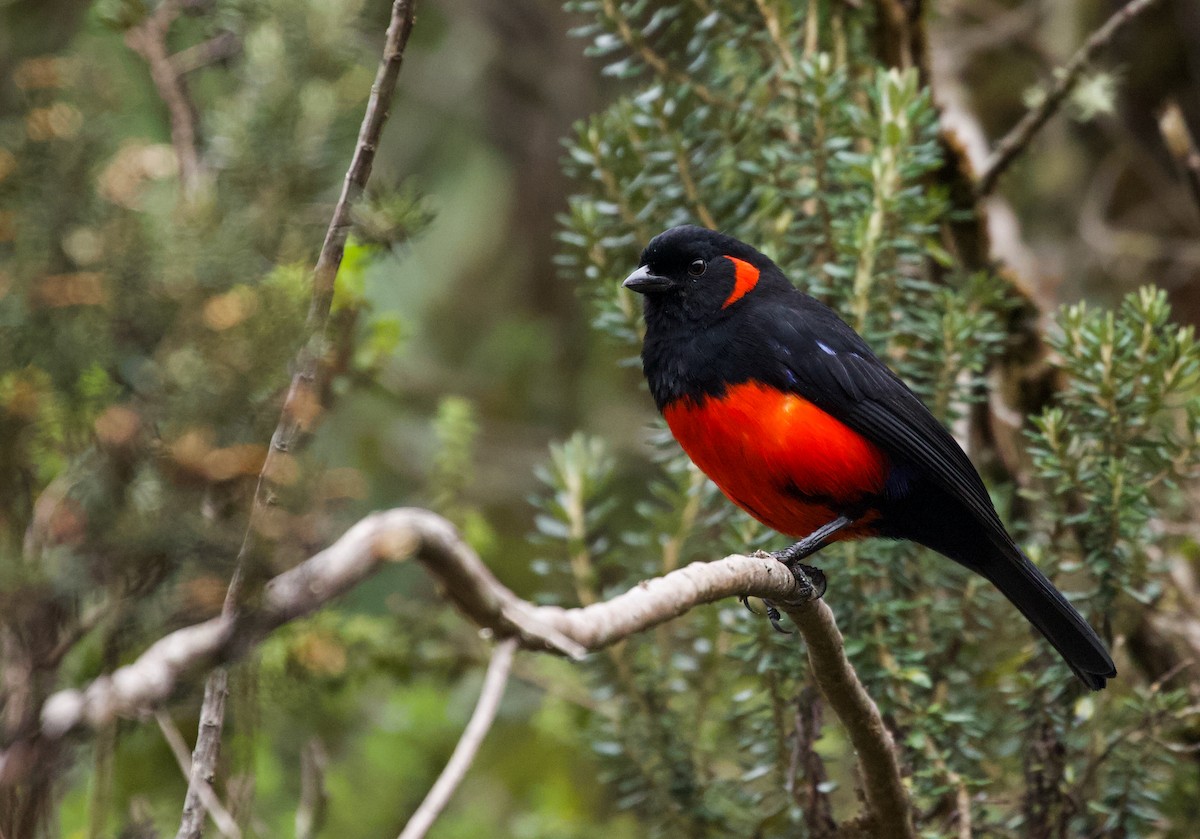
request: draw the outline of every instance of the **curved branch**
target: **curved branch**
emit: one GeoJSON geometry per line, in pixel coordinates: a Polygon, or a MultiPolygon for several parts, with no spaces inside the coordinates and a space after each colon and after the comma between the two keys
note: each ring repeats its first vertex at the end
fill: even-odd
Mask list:
{"type": "MultiPolygon", "coordinates": [[[[351,207],[362,195],[371,172],[413,25],[415,0],[394,0],[382,55],[347,173],[313,272],[310,308],[306,323],[308,336],[297,357],[296,366],[258,478],[247,523],[224,600],[221,619],[226,623],[237,623],[250,559],[254,555],[263,518],[274,504],[281,463],[294,455],[294,451],[319,414],[320,362],[333,300],[335,285],[351,226],[351,207]]],[[[207,720],[198,733],[192,776],[210,776],[217,760],[224,721],[223,700],[218,706],[217,697],[223,695],[228,674],[218,671],[210,674],[201,710],[201,721],[207,720]]],[[[200,839],[205,809],[190,787],[185,803],[183,819],[177,839],[200,839]]],[[[182,73],[176,76],[182,85],[182,73]]]]}
{"type": "MultiPolygon", "coordinates": [[[[797,598],[801,590],[789,572],[775,559],[735,555],[713,562],[697,562],[662,577],[643,582],[610,600],[582,608],[536,606],[523,600],[497,580],[446,519],[424,509],[401,508],[373,514],[356,523],[333,545],[271,580],[265,587],[260,608],[252,614],[225,614],[175,631],[155,642],[133,662],[93,681],[87,688],[58,691],[43,705],[39,737],[53,742],[82,727],[97,728],[119,717],[138,716],[161,705],[185,678],[204,668],[235,659],[284,624],[314,612],[375,573],[385,563],[415,558],[442,584],[445,594],[471,621],[501,637],[516,637],[523,649],[554,652],[576,658],[677,617],[697,605],[741,594],[762,597],[781,603],[797,598]]],[[[0,754],[0,783],[6,780],[4,754],[0,754]]]]}
{"type": "Polygon", "coordinates": [[[137,716],[160,706],[187,677],[213,664],[238,657],[279,626],[323,607],[389,562],[415,558],[441,583],[447,597],[475,624],[526,649],[553,652],[577,658],[682,615],[694,607],[739,594],[767,598],[786,609],[805,637],[818,686],[847,730],[858,754],[870,816],[880,835],[911,836],[908,804],[892,739],[845,655],[843,641],[828,605],[801,601],[802,589],[784,565],[769,556],[732,555],[712,562],[698,562],[639,584],[612,599],[580,608],[536,606],[522,599],[497,580],[447,520],[425,509],[403,508],[371,514],[350,528],[336,543],[267,583],[259,610],[252,614],[228,613],[172,633],[155,643],[133,662],[83,688],[56,692],[42,707],[39,730],[29,731],[0,755],[0,785],[14,780],[40,750],[79,728],[97,728],[120,716],[137,716]]]}
{"type": "Polygon", "coordinates": [[[831,610],[823,600],[780,606],[797,625],[805,641],[814,679],[847,732],[857,754],[872,824],[870,835],[887,839],[912,839],[916,836],[908,794],[904,786],[894,741],[876,705],[867,693],[845,654],[844,641],[831,610]]]}
{"type": "Polygon", "coordinates": [[[478,703],[461,737],[443,771],[400,834],[398,839],[424,839],[465,775],[494,720],[506,687],[517,646],[517,638],[507,638],[495,647],[486,674],[478,703]]]}
{"type": "Polygon", "coordinates": [[[184,196],[190,200],[195,197],[204,173],[204,166],[199,147],[198,117],[183,74],[174,65],[168,49],[167,38],[170,27],[183,10],[180,0],[164,0],[136,26],[129,29],[125,37],[127,45],[145,60],[158,93],[168,110],[172,143],[178,161],[180,180],[184,196]]]}

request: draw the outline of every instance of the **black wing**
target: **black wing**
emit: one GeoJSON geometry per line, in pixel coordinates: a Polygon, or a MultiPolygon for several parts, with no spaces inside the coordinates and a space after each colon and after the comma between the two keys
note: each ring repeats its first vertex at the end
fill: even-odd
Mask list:
{"type": "Polygon", "coordinates": [[[913,510],[923,517],[929,508],[918,505],[901,514],[902,526],[914,535],[899,534],[936,548],[990,580],[1051,643],[1085,685],[1097,691],[1117,672],[1102,640],[1071,604],[1021,552],[1002,525],[974,466],[950,434],[915,395],[833,311],[797,291],[762,307],[755,328],[775,344],[773,357],[780,359],[775,385],[791,389],[876,444],[946,496],[957,501],[982,528],[995,551],[963,552],[961,542],[945,540],[946,529],[955,527],[953,515],[939,521],[933,534],[926,526],[930,523],[910,521],[913,510]]]}
{"type": "Polygon", "coordinates": [[[776,357],[780,359],[779,380],[772,384],[789,388],[882,448],[885,452],[959,501],[983,527],[997,546],[1007,549],[1013,545],[974,466],[953,437],[903,381],[878,358],[862,338],[825,305],[797,291],[760,310],[758,328],[775,343],[776,357]]]}

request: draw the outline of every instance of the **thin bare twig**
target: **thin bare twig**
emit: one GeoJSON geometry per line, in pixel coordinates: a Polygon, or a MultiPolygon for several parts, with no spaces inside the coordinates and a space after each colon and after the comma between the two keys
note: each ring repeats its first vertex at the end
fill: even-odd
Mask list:
{"type": "Polygon", "coordinates": [[[199,150],[199,137],[197,113],[183,74],[176,69],[168,49],[167,36],[171,25],[182,11],[180,0],[163,0],[157,7],[140,22],[126,32],[125,39],[128,46],[146,61],[159,96],[167,107],[170,121],[172,142],[179,166],[180,181],[184,195],[190,200],[199,188],[203,173],[203,163],[199,150]]]}
{"type": "MultiPolygon", "coordinates": [[[[414,20],[415,0],[394,0],[382,54],[353,155],[313,273],[310,307],[306,324],[308,339],[297,357],[296,367],[256,487],[247,526],[222,608],[223,617],[232,618],[239,609],[245,583],[248,559],[256,548],[257,536],[267,511],[275,504],[275,479],[318,415],[321,389],[319,381],[320,360],[330,313],[336,279],[351,226],[351,208],[364,192],[387,117],[414,20]]],[[[223,717],[223,702],[214,727],[202,726],[195,751],[206,754],[211,745],[214,759],[219,747],[223,717]],[[213,743],[200,750],[205,737],[214,738],[213,743]]],[[[209,697],[225,693],[209,689],[225,682],[228,676],[218,669],[209,678],[200,720],[213,716],[209,697]]],[[[195,802],[202,818],[195,830],[185,833],[182,826],[178,839],[198,839],[203,823],[202,803],[195,802]]]]}
{"type": "Polygon", "coordinates": [[[284,471],[281,463],[291,457],[318,414],[319,364],[333,297],[335,282],[351,227],[351,207],[363,194],[386,121],[414,18],[415,0],[394,0],[382,58],[372,89],[354,152],[313,273],[311,299],[306,326],[310,338],[301,350],[271,443],[259,475],[249,522],[225,599],[224,612],[236,610],[243,589],[248,558],[254,549],[264,513],[274,506],[277,486],[274,477],[284,471]]]}
{"type": "Polygon", "coordinates": [[[190,771],[185,769],[189,782],[176,839],[199,839],[202,834],[210,801],[204,790],[210,791],[215,776],[224,721],[225,707],[228,691],[228,670],[219,666],[210,675],[206,683],[204,697],[201,707],[196,745],[190,760],[190,771]]]}
{"type": "Polygon", "coordinates": [[[232,32],[221,32],[205,41],[179,51],[170,57],[172,68],[178,75],[185,75],[237,55],[241,52],[242,46],[241,40],[232,32]]]}
{"type": "Polygon", "coordinates": [[[328,801],[328,792],[325,785],[325,771],[328,761],[328,756],[319,737],[313,737],[303,747],[300,758],[300,797],[295,819],[295,839],[313,839],[318,836],[326,820],[328,801]]]}
{"type": "Polygon", "coordinates": [[[427,795],[399,835],[399,839],[423,839],[451,798],[473,761],[477,752],[493,722],[508,681],[518,642],[516,638],[507,638],[495,646],[477,705],[447,764],[427,795]]]}
{"type": "Polygon", "coordinates": [[[203,801],[217,828],[223,835],[240,839],[241,832],[232,816],[220,801],[210,784],[202,778],[193,777],[191,767],[192,757],[180,731],[166,711],[158,710],[154,715],[160,730],[172,751],[181,771],[189,780],[189,793],[194,788],[203,801]]]}
{"type": "Polygon", "coordinates": [[[977,194],[984,197],[992,192],[1000,176],[1025,149],[1036,134],[1060,107],[1082,77],[1084,70],[1099,51],[1108,45],[1119,31],[1160,0],[1132,0],[1113,15],[1091,35],[1058,74],[1055,84],[1038,105],[1027,112],[1018,123],[997,144],[980,173],[977,184],[977,194]]]}

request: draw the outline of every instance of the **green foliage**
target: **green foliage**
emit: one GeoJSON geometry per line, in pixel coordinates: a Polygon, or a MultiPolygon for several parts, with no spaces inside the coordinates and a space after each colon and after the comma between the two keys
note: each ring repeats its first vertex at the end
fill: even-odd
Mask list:
{"type": "MultiPolygon", "coordinates": [[[[15,109],[0,112],[0,620],[7,691],[25,654],[41,661],[39,692],[109,672],[167,629],[212,615],[219,606],[290,362],[304,337],[310,272],[370,88],[382,1],[217,0],[172,24],[172,52],[232,32],[242,52],[187,74],[199,116],[202,177],[183,193],[164,105],[123,36],[155,7],[139,0],[101,0],[66,49],[16,66],[15,109]]],[[[452,518],[506,581],[559,605],[593,602],[688,563],[780,544],[779,537],[731,506],[656,423],[641,453],[628,450],[630,376],[613,383],[610,355],[597,351],[587,382],[545,326],[574,314],[541,285],[511,279],[535,273],[503,216],[521,184],[483,143],[456,123],[496,119],[459,86],[492,70],[474,16],[448,16],[429,5],[415,33],[435,44],[405,61],[422,81],[390,128],[407,148],[380,159],[370,194],[357,206],[323,349],[332,432],[302,458],[269,523],[278,566],[312,553],[366,508],[428,502],[452,518]],[[553,447],[529,509],[529,454],[581,414],[613,440],[578,433],[553,447]],[[413,181],[387,185],[388,166],[440,165],[439,217],[413,181]],[[395,269],[392,256],[428,224],[429,236],[395,269]],[[534,303],[506,317],[517,288],[534,303]]],[[[798,285],[839,309],[956,430],[985,411],[989,369],[1007,349],[1015,302],[998,276],[961,265],[944,232],[956,216],[942,186],[936,115],[915,74],[884,69],[873,58],[873,3],[572,0],[581,36],[621,96],[572,132],[563,165],[576,191],[562,217],[558,270],[580,288],[596,330],[630,358],[640,346],[640,305],[619,284],[655,232],[683,221],[711,224],[762,247],[798,285]]],[[[828,718],[797,643],[732,601],[702,609],[592,657],[581,689],[574,664],[522,656],[496,726],[435,836],[825,836],[860,810],[853,754],[839,726],[828,718]]],[[[1184,771],[1196,729],[1194,701],[1170,682],[1145,684],[1118,645],[1122,675],[1105,694],[1081,697],[1065,670],[985,583],[911,546],[869,543],[821,553],[850,657],[897,735],[924,836],[957,836],[965,805],[977,835],[1195,835],[1197,782],[1184,771]]],[[[326,836],[392,834],[443,765],[477,695],[485,646],[412,566],[392,566],[331,609],[280,631],[237,671],[218,791],[266,836],[293,830],[304,752],[317,745],[328,755],[326,836]]],[[[1033,507],[1002,484],[996,500],[1035,556],[1118,639],[1164,598],[1166,565],[1197,550],[1186,528],[1197,458],[1197,352],[1191,333],[1173,328],[1161,294],[1140,293],[1114,313],[1069,309],[1053,342],[1063,390],[1031,434],[1033,507]]],[[[61,833],[77,836],[85,823],[153,821],[162,833],[177,824],[184,783],[154,728],[125,722],[115,731],[111,802],[93,794],[104,774],[104,744],[78,747],[79,769],[62,777],[61,833]]],[[[172,707],[187,735],[195,730],[193,694],[172,707]]],[[[1112,95],[1099,83],[1075,104],[1098,110],[1112,95]]]]}
{"type": "MultiPolygon", "coordinates": [[[[1084,73],[1071,89],[1067,96],[1065,110],[1070,117],[1078,122],[1085,123],[1093,120],[1100,116],[1113,113],[1116,108],[1119,80],[1116,74],[1110,71],[1093,71],[1084,73]]],[[[1022,98],[1027,107],[1032,108],[1041,106],[1049,94],[1048,86],[1039,85],[1026,90],[1022,98]]],[[[1055,84],[1060,84],[1066,75],[1065,68],[1056,68],[1054,72],[1055,84]]]]}
{"type": "Polygon", "coordinates": [[[470,402],[460,397],[447,396],[440,401],[434,421],[434,432],[438,442],[438,450],[432,475],[433,507],[453,519],[457,517],[453,513],[462,503],[462,497],[472,478],[475,441],[479,431],[473,407],[470,402]]]}
{"type": "Polygon", "coordinates": [[[1099,611],[1106,611],[1121,590],[1148,601],[1158,590],[1148,572],[1149,548],[1163,543],[1152,531],[1151,523],[1183,480],[1196,477],[1200,446],[1200,351],[1192,328],[1172,325],[1165,292],[1146,287],[1126,298],[1118,311],[1095,311],[1083,303],[1066,308],[1059,319],[1059,332],[1050,341],[1071,381],[1052,407],[1035,419],[1036,431],[1032,436],[1035,462],[1048,491],[1041,496],[1045,511],[1075,539],[1085,567],[1098,578],[1099,611]]]}
{"type": "MultiPolygon", "coordinates": [[[[945,422],[957,422],[986,395],[985,371],[1006,350],[1015,300],[999,277],[964,269],[940,243],[955,217],[937,180],[936,114],[914,74],[881,69],[869,57],[870,16],[836,4],[659,4],[581,0],[569,6],[593,20],[578,30],[610,75],[635,81],[613,105],[578,126],[563,164],[578,188],[563,219],[561,271],[579,284],[597,328],[633,353],[640,343],[640,306],[619,284],[653,234],[680,222],[707,224],[755,244],[775,259],[797,285],[834,306],[885,355],[945,422]]],[[[1067,671],[985,582],[911,545],[868,543],[825,549],[819,559],[832,578],[829,596],[859,674],[899,737],[923,836],[955,836],[965,801],[976,832],[1031,835],[1057,823],[1074,835],[1150,835],[1156,819],[1170,818],[1163,794],[1174,783],[1170,756],[1147,758],[1155,738],[1180,741],[1181,693],[1123,682],[1098,697],[1081,698],[1067,671]]],[[[823,811],[842,821],[856,812],[852,755],[836,727],[825,727],[801,651],[734,605],[722,604],[620,645],[593,665],[594,698],[608,710],[595,722],[594,743],[621,798],[657,836],[824,835],[823,811]]],[[[1172,328],[1163,294],[1146,292],[1131,298],[1117,315],[1069,308],[1056,343],[1066,386],[1057,404],[1037,420],[1033,451],[1038,477],[1050,488],[1034,540],[1099,615],[1124,602],[1126,591],[1146,600],[1157,590],[1145,558],[1179,543],[1149,525],[1171,507],[1162,491],[1196,474],[1198,354],[1190,331],[1172,328]],[[1080,547],[1075,561],[1065,549],[1064,528],[1080,547]]],[[[657,474],[630,502],[598,479],[602,443],[577,441],[555,451],[537,529],[570,563],[574,597],[582,602],[687,562],[777,544],[778,538],[733,509],[683,457],[659,423],[652,435],[657,474]],[[616,522],[604,514],[632,503],[640,518],[616,522]]],[[[551,600],[570,599],[568,580],[550,573],[551,600]]]]}
{"type": "MultiPolygon", "coordinates": [[[[147,5],[123,0],[93,7],[80,35],[62,54],[31,57],[17,65],[17,107],[0,113],[0,540],[0,638],[8,656],[29,656],[40,669],[23,702],[35,710],[44,693],[110,671],[170,629],[210,616],[218,608],[245,529],[246,514],[296,352],[305,339],[311,273],[370,88],[375,49],[358,46],[375,22],[359,21],[360,1],[249,4],[225,0],[174,21],[169,47],[174,51],[223,33],[244,47],[237,61],[204,67],[187,77],[197,114],[202,175],[191,191],[181,184],[166,113],[143,62],[120,35],[143,20],[147,5]]],[[[322,361],[326,386],[307,409],[313,421],[339,395],[373,379],[404,338],[394,314],[376,312],[365,297],[365,274],[429,219],[415,191],[380,187],[363,209],[366,235],[348,247],[322,361]]],[[[282,567],[338,532],[345,499],[362,496],[363,477],[344,468],[322,476],[319,463],[299,458],[275,478],[284,490],[262,535],[277,543],[270,561],[282,567]]],[[[326,669],[360,648],[361,625],[346,619],[309,646],[327,653],[326,669]]],[[[179,780],[160,739],[148,743],[123,741],[115,760],[165,768],[165,778],[179,780]]],[[[126,811],[126,798],[149,793],[132,785],[117,789],[118,800],[90,802],[92,820],[126,811]]],[[[178,821],[179,789],[159,779],[155,817],[178,821]]],[[[22,686],[16,676],[3,686],[2,705],[22,686]]],[[[243,686],[256,678],[252,667],[241,676],[243,686]]],[[[248,769],[233,758],[235,775],[248,769]]],[[[386,673],[382,657],[370,666],[386,673]]]]}
{"type": "MultiPolygon", "coordinates": [[[[120,78],[111,50],[126,51],[119,39],[96,38],[70,58],[37,59],[56,71],[26,90],[25,110],[0,125],[3,145],[17,162],[0,186],[0,201],[11,209],[11,239],[0,252],[0,274],[11,279],[0,302],[0,339],[9,350],[0,361],[1,424],[9,445],[0,467],[0,494],[10,500],[0,532],[0,554],[15,556],[33,514],[33,501],[56,476],[88,539],[47,538],[61,551],[117,543],[130,571],[142,560],[171,572],[195,560],[219,570],[246,506],[239,494],[256,471],[287,366],[297,347],[307,303],[307,269],[321,240],[321,218],[293,211],[325,198],[367,91],[355,55],[346,47],[354,38],[357,3],[309,6],[224,4],[214,16],[243,33],[247,59],[233,72],[220,74],[217,92],[203,100],[211,125],[209,174],[191,199],[179,193],[173,150],[137,124],[117,125],[129,103],[106,93],[120,78]],[[62,183],[72,178],[84,188],[64,191],[62,183]],[[360,98],[336,95],[342,87],[360,98]]],[[[376,356],[397,336],[361,314],[376,356]]],[[[96,19],[125,28],[136,23],[125,3],[117,19],[98,9],[96,19]]],[[[376,252],[359,246],[342,283],[376,252]]],[[[85,573],[119,579],[126,571],[106,564],[85,573]]],[[[341,293],[338,306],[363,312],[362,300],[341,293]]]]}
{"type": "Polygon", "coordinates": [[[434,219],[434,213],[425,196],[410,185],[391,191],[377,189],[369,192],[365,199],[353,208],[353,219],[359,235],[363,240],[372,244],[390,247],[407,240],[429,224],[434,219]]]}

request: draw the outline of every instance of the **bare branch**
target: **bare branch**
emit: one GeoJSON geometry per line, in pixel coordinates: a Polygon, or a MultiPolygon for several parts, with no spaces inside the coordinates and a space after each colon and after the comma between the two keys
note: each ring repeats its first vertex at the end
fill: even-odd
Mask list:
{"type": "Polygon", "coordinates": [[[167,45],[167,36],[171,25],[182,11],[179,0],[164,0],[138,24],[127,31],[125,38],[127,45],[145,60],[158,93],[167,107],[170,121],[172,142],[179,165],[180,182],[186,198],[194,197],[204,171],[199,149],[198,123],[196,110],[189,93],[184,76],[173,63],[167,45]]]}
{"type": "MultiPolygon", "coordinates": [[[[350,229],[351,207],[363,194],[388,115],[407,43],[413,26],[415,0],[394,0],[382,58],[374,81],[354,152],[313,273],[311,299],[307,322],[308,339],[299,352],[294,373],[258,479],[246,529],[223,604],[223,618],[232,618],[239,607],[245,582],[247,560],[254,551],[263,517],[274,502],[276,483],[272,476],[279,474],[282,461],[290,457],[317,416],[321,389],[319,381],[320,361],[332,303],[334,288],[350,229]]],[[[200,719],[215,719],[215,726],[201,726],[195,754],[211,754],[214,762],[218,752],[224,712],[223,699],[227,677],[220,669],[209,677],[200,719]],[[219,714],[214,704],[218,695],[222,697],[219,714]]],[[[203,805],[189,794],[178,839],[199,837],[203,822],[203,805]],[[185,832],[189,803],[199,810],[201,820],[194,832],[185,832]]],[[[172,69],[181,86],[183,78],[172,69]]]]}
{"type": "MultiPolygon", "coordinates": [[[[215,797],[204,793],[211,793],[220,747],[228,688],[228,670],[219,666],[210,675],[206,683],[204,699],[201,708],[196,746],[191,756],[189,773],[185,768],[189,781],[179,828],[176,839],[201,839],[206,819],[206,813],[215,797]]],[[[234,833],[239,833],[235,822],[225,813],[223,818],[214,810],[214,817],[223,833],[230,834],[228,827],[232,826],[234,833]]]]}
{"type": "Polygon", "coordinates": [[[572,609],[528,604],[497,580],[446,520],[424,509],[404,508],[373,514],[354,525],[335,544],[272,580],[264,587],[261,608],[253,614],[226,614],[177,631],[156,642],[132,663],[80,690],[59,691],[43,705],[39,727],[0,754],[0,784],[11,781],[34,747],[44,748],[81,726],[95,728],[120,716],[136,716],[160,706],[183,679],[216,661],[234,659],[282,624],[316,611],[391,561],[415,558],[440,582],[446,594],[472,622],[502,638],[515,638],[518,647],[579,657],[670,620],[699,605],[742,594],[770,599],[787,610],[804,635],[818,686],[848,732],[858,754],[872,823],[886,836],[911,836],[909,810],[892,738],[845,656],[843,640],[827,605],[799,601],[803,591],[787,568],[771,557],[735,555],[711,562],[697,562],[645,582],[607,601],[572,609]]]}
{"type": "Polygon", "coordinates": [[[328,793],[325,786],[325,771],[329,758],[319,737],[313,737],[303,747],[300,757],[300,798],[295,818],[295,839],[313,839],[320,834],[325,822],[328,804],[328,793]]]}
{"type": "MultiPolygon", "coordinates": [[[[4,766],[22,740],[56,741],[80,727],[97,728],[119,717],[136,717],[162,705],[185,678],[216,663],[234,660],[281,625],[314,612],[370,576],[385,563],[415,556],[444,584],[448,595],[475,623],[502,636],[517,636],[524,647],[581,657],[590,645],[568,637],[575,623],[566,609],[532,606],[502,585],[462,540],[448,521],[426,510],[403,508],[370,515],[353,526],[333,545],[270,581],[265,587],[260,608],[252,614],[225,614],[175,631],[155,642],[133,662],[93,681],[83,690],[67,689],[52,695],[41,708],[40,731],[27,732],[0,756],[0,785],[13,779],[4,766]]],[[[651,624],[644,618],[627,629],[628,619],[614,623],[604,619],[584,636],[609,642],[651,624]]],[[[771,585],[760,586],[766,596],[795,595],[796,586],[781,568],[771,585]]],[[[739,592],[728,583],[709,600],[739,592]]],[[[687,610],[685,605],[653,622],[660,622],[687,610]]]]}
{"type": "Polygon", "coordinates": [[[191,770],[192,759],[181,733],[169,715],[164,711],[158,710],[154,715],[157,723],[174,756],[181,771],[189,781],[189,794],[194,789],[213,818],[218,830],[224,835],[237,839],[241,839],[241,832],[232,816],[220,801],[210,784],[202,777],[197,777],[191,770]]]}
{"type": "Polygon", "coordinates": [[[234,33],[226,31],[219,33],[203,42],[179,51],[169,58],[174,72],[182,76],[232,57],[240,53],[242,46],[241,40],[234,33]]]}
{"type": "Polygon", "coordinates": [[[877,707],[866,691],[845,654],[844,641],[831,610],[824,601],[819,600],[792,605],[779,604],[797,625],[805,641],[814,678],[823,695],[845,728],[856,751],[872,823],[871,835],[888,839],[916,839],[908,795],[904,786],[893,738],[884,723],[877,707]]]}
{"type": "Polygon", "coordinates": [[[1156,4],[1160,0],[1132,0],[1114,14],[1090,36],[1060,72],[1054,85],[1039,105],[1029,110],[1016,126],[1007,133],[996,146],[980,173],[977,185],[977,195],[984,196],[990,194],[995,187],[999,177],[1025,149],[1036,134],[1060,107],[1082,77],[1084,70],[1098,52],[1109,44],[1117,33],[1141,14],[1156,4]]]}
{"type": "Polygon", "coordinates": [[[317,414],[319,361],[332,303],[334,287],[351,226],[351,207],[363,194],[386,121],[408,39],[412,29],[415,0],[394,0],[384,50],[361,126],[356,146],[315,267],[307,325],[310,340],[300,351],[296,366],[267,455],[259,475],[248,527],[236,561],[224,608],[227,613],[235,610],[242,593],[247,559],[254,548],[263,514],[274,504],[276,485],[272,476],[280,474],[281,461],[292,456],[304,433],[309,430],[317,414]]]}
{"type": "Polygon", "coordinates": [[[485,677],[479,700],[467,725],[447,764],[427,795],[399,835],[399,839],[424,839],[465,775],[494,720],[507,684],[518,643],[517,638],[507,638],[495,647],[485,677]]]}

